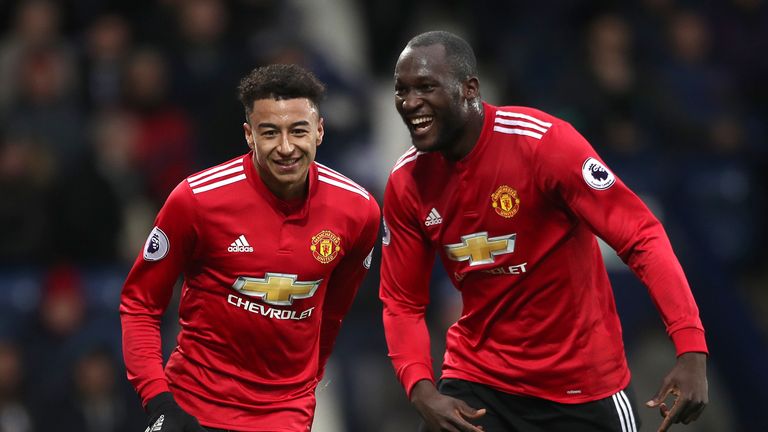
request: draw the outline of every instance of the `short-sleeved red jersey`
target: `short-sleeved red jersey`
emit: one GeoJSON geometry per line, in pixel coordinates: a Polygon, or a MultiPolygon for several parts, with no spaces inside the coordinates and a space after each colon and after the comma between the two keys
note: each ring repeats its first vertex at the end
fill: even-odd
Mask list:
{"type": "Polygon", "coordinates": [[[253,165],[251,153],[188,177],[174,189],[159,213],[142,254],[138,256],[124,286],[120,303],[124,354],[128,377],[145,403],[158,393],[170,390],[181,407],[199,419],[204,426],[245,431],[306,431],[311,426],[315,404],[314,392],[342,321],[370,264],[372,248],[377,238],[380,214],[378,204],[367,191],[339,173],[315,162],[310,166],[308,198],[293,202],[281,201],[266,188],[253,165]],[[180,303],[178,344],[163,370],[159,324],[180,273],[184,279],[180,303]]]}
{"type": "Polygon", "coordinates": [[[595,235],[605,240],[647,286],[678,352],[706,351],[704,332],[691,291],[662,226],[637,196],[610,171],[586,140],[565,122],[540,111],[523,107],[496,107],[484,103],[484,127],[475,148],[462,160],[451,162],[438,152],[422,153],[411,147],[397,162],[389,178],[384,199],[385,230],[380,295],[384,305],[383,316],[389,350],[398,377],[409,394],[416,381],[433,378],[424,313],[429,300],[430,271],[436,252],[463,299],[462,317],[448,330],[442,376],[481,383],[508,393],[532,396],[564,403],[581,403],[604,398],[624,388],[630,380],[615,302],[595,235]]]}

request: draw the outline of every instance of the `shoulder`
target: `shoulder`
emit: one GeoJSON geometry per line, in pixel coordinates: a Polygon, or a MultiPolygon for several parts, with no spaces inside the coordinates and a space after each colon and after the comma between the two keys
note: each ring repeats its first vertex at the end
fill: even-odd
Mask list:
{"type": "Polygon", "coordinates": [[[384,193],[384,213],[392,213],[396,208],[400,211],[408,211],[416,202],[420,201],[423,193],[433,191],[441,191],[443,183],[446,167],[441,161],[441,157],[438,152],[425,152],[417,150],[413,145],[395,161],[388,177],[384,193]]]}
{"type": "Polygon", "coordinates": [[[493,115],[493,130],[496,134],[522,136],[531,138],[535,140],[540,140],[544,138],[552,128],[557,128],[566,123],[566,122],[550,114],[535,108],[520,106],[500,106],[491,111],[490,115],[493,115]]]}
{"type": "Polygon", "coordinates": [[[414,146],[411,146],[398,158],[393,167],[389,175],[394,175],[398,171],[402,169],[404,171],[409,171],[413,170],[415,165],[414,162],[421,157],[428,153],[422,151],[418,151],[414,146]]]}
{"type": "Polygon", "coordinates": [[[517,157],[522,158],[534,165],[538,164],[542,155],[556,159],[562,159],[564,152],[580,142],[583,138],[569,122],[541,110],[529,107],[517,106],[502,106],[493,110],[493,141],[497,143],[494,147],[497,153],[503,149],[507,148],[507,144],[513,143],[517,157]]]}
{"type": "Polygon", "coordinates": [[[402,188],[402,187],[409,188],[412,183],[416,182],[416,177],[430,173],[434,171],[434,163],[438,160],[439,156],[437,152],[426,152],[417,150],[414,146],[411,146],[395,161],[389,175],[387,183],[387,188],[395,187],[402,188]]]}
{"type": "Polygon", "coordinates": [[[184,180],[180,186],[185,185],[197,199],[205,199],[230,193],[232,188],[245,183],[246,178],[244,161],[247,155],[242,155],[230,160],[203,170],[191,175],[184,180]]]}
{"type": "Polygon", "coordinates": [[[318,189],[331,198],[339,206],[348,205],[359,206],[363,205],[366,208],[372,206],[378,206],[372,194],[363,187],[348,177],[336,170],[315,161],[317,171],[318,189]]]}

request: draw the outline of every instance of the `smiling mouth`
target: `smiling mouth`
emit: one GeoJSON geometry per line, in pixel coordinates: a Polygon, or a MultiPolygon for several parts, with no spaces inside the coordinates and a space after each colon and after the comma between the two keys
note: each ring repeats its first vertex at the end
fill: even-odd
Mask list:
{"type": "Polygon", "coordinates": [[[425,133],[430,129],[432,125],[434,120],[434,116],[420,116],[409,119],[409,122],[412,128],[413,132],[417,135],[421,135],[425,133]]]}
{"type": "Polygon", "coordinates": [[[291,170],[297,166],[300,159],[301,158],[289,158],[291,159],[287,159],[273,160],[273,163],[278,166],[281,170],[291,170]]]}

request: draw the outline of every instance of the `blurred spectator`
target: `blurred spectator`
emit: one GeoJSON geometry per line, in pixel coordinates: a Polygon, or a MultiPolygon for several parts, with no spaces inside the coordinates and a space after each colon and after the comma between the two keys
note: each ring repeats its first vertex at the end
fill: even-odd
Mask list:
{"type": "Polygon", "coordinates": [[[711,51],[712,34],[710,27],[701,14],[691,10],[685,10],[674,13],[667,26],[668,43],[667,56],[664,62],[657,67],[658,85],[653,95],[656,100],[655,112],[658,116],[656,129],[659,138],[673,149],[697,149],[702,143],[707,142],[718,117],[735,109],[733,87],[723,69],[712,62],[711,51]]]}
{"type": "Polygon", "coordinates": [[[131,44],[131,29],[129,24],[122,16],[114,14],[105,14],[97,18],[86,31],[81,63],[82,87],[84,101],[88,109],[93,110],[114,108],[120,105],[122,94],[121,90],[122,78],[131,44]]]}
{"type": "Polygon", "coordinates": [[[33,432],[30,413],[22,397],[22,383],[25,373],[19,348],[14,342],[8,340],[0,339],[0,431],[7,432],[33,432]]]}
{"type": "Polygon", "coordinates": [[[48,200],[51,186],[52,172],[52,158],[49,151],[31,137],[22,135],[7,135],[0,144],[0,209],[0,262],[4,265],[34,264],[44,262],[49,256],[51,214],[48,208],[48,200]]]}
{"type": "Polygon", "coordinates": [[[678,193],[667,203],[670,211],[686,222],[684,226],[689,235],[698,238],[712,257],[726,270],[737,285],[740,281],[736,275],[744,270],[747,265],[756,265],[761,254],[762,244],[756,242],[756,229],[766,218],[764,212],[766,189],[757,180],[755,166],[745,150],[743,125],[737,116],[721,116],[712,119],[712,123],[708,128],[709,133],[700,144],[701,148],[683,155],[677,163],[674,189],[678,193]]]}
{"type": "Polygon", "coordinates": [[[29,51],[46,47],[56,50],[60,50],[69,63],[73,57],[73,52],[68,41],[59,34],[60,13],[57,3],[49,0],[24,0],[16,3],[13,17],[13,21],[9,27],[10,31],[4,35],[0,43],[0,82],[4,83],[0,87],[0,115],[2,115],[15,100],[18,86],[14,85],[20,82],[23,72],[19,67],[29,51]]]}
{"type": "Polygon", "coordinates": [[[637,58],[640,63],[640,67],[644,68],[660,63],[664,60],[665,50],[668,44],[668,38],[664,31],[677,9],[676,0],[642,0],[635,2],[627,2],[623,7],[623,14],[631,23],[635,33],[636,49],[638,54],[637,58]]]}
{"type": "MultiPolygon", "coordinates": [[[[107,110],[93,117],[90,132],[91,156],[84,165],[85,175],[80,176],[82,182],[87,182],[89,177],[101,185],[106,194],[105,201],[110,202],[114,199],[112,210],[120,213],[106,213],[112,217],[110,224],[114,227],[114,232],[108,232],[108,225],[102,222],[93,222],[103,228],[102,234],[94,237],[107,241],[96,249],[117,255],[112,255],[118,262],[132,263],[145,240],[153,219],[155,210],[146,195],[146,180],[141,173],[137,151],[139,135],[139,123],[133,115],[121,110],[107,110]]],[[[82,219],[87,220],[106,216],[96,212],[82,219]]],[[[71,221],[74,225],[87,229],[90,223],[71,221]]],[[[100,196],[90,194],[74,193],[73,200],[87,196],[100,196]]],[[[83,208],[105,206],[104,203],[83,204],[83,208]]],[[[86,189],[91,186],[82,185],[86,189]]]]}
{"type": "Polygon", "coordinates": [[[588,26],[583,46],[583,52],[566,73],[562,74],[559,84],[548,97],[553,108],[561,112],[600,150],[608,140],[619,146],[635,146],[637,141],[625,139],[635,135],[633,131],[621,131],[613,125],[618,122],[625,124],[624,129],[636,129],[635,122],[638,112],[637,106],[641,95],[639,80],[633,59],[632,45],[633,39],[631,31],[627,23],[621,16],[614,14],[602,14],[593,19],[588,26]]]}
{"type": "Polygon", "coordinates": [[[98,118],[104,123],[96,125],[89,141],[89,147],[72,172],[58,178],[53,188],[50,207],[56,210],[49,246],[55,251],[57,259],[83,264],[97,264],[108,265],[118,260],[119,248],[124,221],[124,207],[131,203],[129,190],[136,187],[135,161],[133,155],[136,143],[136,134],[128,125],[120,131],[107,129],[120,127],[112,124],[121,120],[108,118],[106,114],[98,118]]]}
{"type": "Polygon", "coordinates": [[[38,420],[38,429],[62,432],[139,432],[145,425],[145,416],[133,399],[126,401],[126,395],[118,384],[118,376],[123,374],[118,371],[116,360],[109,350],[98,346],[88,350],[77,360],[72,371],[72,384],[69,396],[64,400],[56,401],[47,408],[46,415],[38,420]]]}
{"type": "Polygon", "coordinates": [[[37,315],[33,316],[25,329],[20,340],[24,353],[24,363],[28,369],[35,372],[28,375],[27,392],[35,418],[44,418],[47,407],[65,400],[68,396],[68,384],[69,374],[82,347],[89,343],[90,334],[86,331],[86,300],[83,294],[82,277],[79,271],[66,265],[51,268],[42,284],[43,290],[37,315]]]}
{"type": "Polygon", "coordinates": [[[590,20],[586,28],[581,61],[577,62],[563,74],[559,86],[547,98],[552,109],[558,111],[579,129],[608,163],[635,192],[642,195],[647,203],[659,202],[668,185],[668,176],[663,174],[662,154],[655,149],[646,131],[651,121],[652,103],[647,97],[649,85],[648,74],[636,64],[634,35],[628,22],[622,15],[615,13],[601,13],[590,20]]]}
{"type": "Polygon", "coordinates": [[[170,62],[173,79],[173,96],[189,114],[198,148],[196,166],[201,167],[242,154],[245,143],[241,125],[244,120],[241,107],[235,93],[240,78],[252,65],[248,57],[243,55],[245,43],[234,38],[234,34],[228,31],[230,18],[228,3],[221,0],[191,0],[179,3],[176,13],[176,37],[172,40],[170,48],[170,62]]]}
{"type": "Polygon", "coordinates": [[[130,58],[126,68],[124,87],[125,108],[136,118],[137,126],[136,160],[139,171],[147,183],[147,195],[159,206],[172,189],[187,175],[193,171],[193,162],[195,158],[195,148],[193,141],[191,120],[176,101],[169,98],[170,89],[167,64],[161,52],[154,48],[145,47],[136,51],[130,58]]]}
{"type": "Polygon", "coordinates": [[[768,116],[768,83],[765,78],[768,74],[768,56],[761,53],[768,52],[768,2],[761,0],[730,0],[730,7],[715,11],[708,21],[713,27],[713,33],[717,36],[713,41],[713,50],[717,55],[718,63],[728,67],[728,72],[739,92],[739,100],[750,108],[742,114],[744,118],[745,151],[759,155],[765,160],[768,153],[768,125],[765,120],[768,116]]]}
{"type": "Polygon", "coordinates": [[[65,51],[49,46],[26,50],[19,60],[18,93],[15,100],[9,107],[6,118],[8,132],[32,136],[51,153],[55,162],[55,171],[67,173],[82,155],[84,145],[82,131],[82,114],[74,91],[75,83],[75,65],[65,51]]]}

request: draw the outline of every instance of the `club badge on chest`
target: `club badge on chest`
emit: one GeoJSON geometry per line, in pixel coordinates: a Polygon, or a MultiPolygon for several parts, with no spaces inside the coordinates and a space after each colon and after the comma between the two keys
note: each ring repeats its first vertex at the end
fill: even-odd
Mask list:
{"type": "Polygon", "coordinates": [[[310,249],[314,258],[323,264],[327,264],[333,261],[338,255],[341,250],[340,241],[341,243],[341,238],[330,230],[323,230],[312,237],[310,249]]]}
{"type": "Polygon", "coordinates": [[[518,212],[520,204],[520,199],[516,190],[506,185],[500,185],[491,196],[491,205],[497,214],[505,218],[511,218],[518,212]]]}

